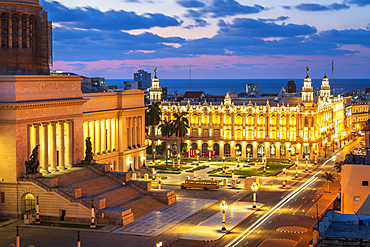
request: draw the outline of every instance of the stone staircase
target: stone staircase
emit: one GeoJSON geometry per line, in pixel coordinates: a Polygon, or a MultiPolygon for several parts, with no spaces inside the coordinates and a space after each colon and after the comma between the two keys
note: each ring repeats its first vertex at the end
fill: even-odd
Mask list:
{"type": "Polygon", "coordinates": [[[89,208],[94,204],[97,224],[106,224],[125,225],[144,215],[164,206],[172,203],[176,201],[176,197],[173,191],[156,191],[154,194],[151,190],[151,181],[130,181],[130,173],[110,172],[108,165],[100,164],[95,164],[91,165],[81,165],[61,173],[49,174],[39,178],[35,178],[37,183],[50,191],[56,192],[64,197],[73,203],[78,202],[89,208]]]}

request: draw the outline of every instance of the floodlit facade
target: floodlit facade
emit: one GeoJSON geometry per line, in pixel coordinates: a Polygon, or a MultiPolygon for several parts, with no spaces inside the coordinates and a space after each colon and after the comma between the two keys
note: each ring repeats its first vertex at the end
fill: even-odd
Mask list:
{"type": "MultiPolygon", "coordinates": [[[[200,149],[201,153],[205,154],[209,147],[219,156],[235,156],[237,150],[241,151],[241,158],[251,157],[255,158],[264,156],[273,158],[288,158],[289,149],[292,156],[298,154],[299,158],[303,158],[307,155],[314,159],[314,150],[318,151],[320,155],[324,155],[322,146],[334,140],[335,124],[334,116],[335,100],[330,94],[329,78],[323,77],[322,86],[319,96],[314,96],[310,78],[307,73],[302,90],[302,97],[286,97],[276,101],[263,103],[233,103],[228,93],[222,103],[182,103],[162,102],[162,118],[173,118],[173,113],[180,111],[188,112],[188,118],[190,125],[190,129],[187,135],[183,140],[192,149],[200,149]]],[[[343,99],[341,108],[336,110],[344,116],[343,99]]],[[[163,141],[160,130],[156,130],[157,138],[163,141]]]]}
{"type": "Polygon", "coordinates": [[[110,170],[122,172],[127,172],[130,168],[135,169],[142,167],[145,161],[144,129],[145,125],[145,117],[144,92],[134,89],[122,92],[95,93],[83,94],[81,90],[81,76],[0,76],[0,160],[0,194],[4,196],[0,206],[0,215],[16,216],[25,212],[25,198],[28,194],[39,195],[42,200],[44,210],[43,215],[58,217],[60,208],[68,212],[73,221],[73,217],[89,219],[91,214],[90,209],[84,204],[69,201],[58,193],[45,190],[36,180],[22,180],[26,173],[25,161],[29,160],[33,149],[39,144],[39,158],[40,164],[39,171],[44,175],[52,176],[55,171],[69,169],[76,164],[81,163],[85,156],[85,141],[87,137],[91,138],[93,157],[97,163],[110,165],[110,170]]]}

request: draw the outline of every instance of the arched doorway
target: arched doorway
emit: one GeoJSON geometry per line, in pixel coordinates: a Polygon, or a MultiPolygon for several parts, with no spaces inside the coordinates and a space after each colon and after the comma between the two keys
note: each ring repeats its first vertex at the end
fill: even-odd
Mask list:
{"type": "Polygon", "coordinates": [[[207,143],[203,143],[202,146],[202,155],[205,155],[205,152],[208,151],[208,144],[207,143]]]}
{"type": "Polygon", "coordinates": [[[281,158],[282,156],[286,156],[286,146],[285,145],[281,145],[280,148],[280,154],[281,158]]]}
{"type": "Polygon", "coordinates": [[[249,152],[249,157],[253,157],[253,146],[250,144],[249,143],[246,147],[246,155],[248,158],[248,154],[249,152]]]}
{"type": "Polygon", "coordinates": [[[226,157],[230,157],[230,144],[226,143],[224,146],[224,154],[226,157]]]}
{"type": "Polygon", "coordinates": [[[214,151],[216,156],[220,155],[219,154],[219,144],[218,143],[214,143],[213,147],[213,151],[214,151]]]}
{"type": "Polygon", "coordinates": [[[257,148],[257,157],[261,157],[265,155],[265,149],[263,144],[259,144],[257,148]]]}
{"type": "Polygon", "coordinates": [[[307,154],[307,158],[309,158],[310,154],[310,146],[306,145],[307,146],[303,146],[303,156],[304,154],[303,158],[305,158],[307,154]]]}
{"type": "Polygon", "coordinates": [[[27,213],[31,213],[35,212],[36,207],[35,202],[35,197],[30,193],[28,193],[24,198],[24,212],[27,213]]]}
{"type": "Polygon", "coordinates": [[[290,148],[290,154],[294,156],[295,154],[296,156],[296,149],[295,145],[292,145],[290,148]]]}
{"type": "Polygon", "coordinates": [[[270,155],[271,157],[275,157],[276,155],[276,148],[274,144],[271,144],[270,149],[270,155]]]}

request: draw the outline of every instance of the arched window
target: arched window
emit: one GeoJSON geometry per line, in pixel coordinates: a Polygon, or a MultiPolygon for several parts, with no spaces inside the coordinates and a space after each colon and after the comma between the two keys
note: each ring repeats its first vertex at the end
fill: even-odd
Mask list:
{"type": "Polygon", "coordinates": [[[260,157],[264,156],[265,152],[265,149],[263,144],[259,144],[257,148],[257,156],[260,157]]]}
{"type": "Polygon", "coordinates": [[[270,155],[272,156],[276,156],[276,148],[274,144],[271,144],[270,149],[270,155]]]}
{"type": "Polygon", "coordinates": [[[295,145],[292,145],[290,148],[290,154],[292,155],[296,155],[296,149],[295,145]]]}
{"type": "Polygon", "coordinates": [[[242,116],[239,114],[238,114],[235,119],[235,124],[238,125],[242,125],[242,116]]]}
{"type": "Polygon", "coordinates": [[[238,140],[242,139],[242,131],[240,130],[236,130],[235,135],[236,139],[238,140]]]}
{"type": "Polygon", "coordinates": [[[247,136],[247,137],[249,140],[253,139],[253,130],[252,128],[248,129],[247,136]]]}
{"type": "Polygon", "coordinates": [[[296,125],[296,118],[293,114],[290,118],[290,125],[296,126],[294,125],[296,125]]]}
{"type": "Polygon", "coordinates": [[[202,117],[202,123],[205,124],[209,124],[209,116],[207,114],[203,114],[202,117]]]}
{"type": "Polygon", "coordinates": [[[25,213],[31,213],[35,212],[35,197],[31,194],[30,193],[26,195],[24,199],[25,213]]]}
{"type": "Polygon", "coordinates": [[[281,145],[280,148],[280,156],[286,156],[286,146],[285,145],[281,145]]]}
{"type": "Polygon", "coordinates": [[[306,146],[308,145],[304,146],[303,147],[303,154],[306,155],[310,155],[310,146],[306,146]]]}
{"type": "Polygon", "coordinates": [[[205,152],[208,151],[208,144],[207,143],[203,143],[202,146],[202,155],[205,155],[205,152]]]}
{"type": "Polygon", "coordinates": [[[272,125],[276,125],[276,119],[275,115],[272,115],[270,119],[270,124],[272,125]]]}
{"type": "Polygon", "coordinates": [[[227,157],[231,156],[230,155],[230,144],[226,143],[224,146],[224,155],[227,157]]]}
{"type": "Polygon", "coordinates": [[[191,118],[191,123],[194,124],[198,124],[198,116],[195,114],[193,114],[191,118]]]}
{"type": "Polygon", "coordinates": [[[219,129],[215,129],[213,133],[213,136],[216,137],[220,137],[220,133],[219,129]]]}
{"type": "Polygon", "coordinates": [[[246,153],[247,157],[249,152],[249,157],[253,157],[253,146],[250,144],[249,143],[246,147],[246,153]]]}
{"type": "Polygon", "coordinates": [[[218,156],[219,154],[219,144],[218,143],[214,143],[213,148],[214,154],[218,156]]]}
{"type": "Polygon", "coordinates": [[[191,145],[191,149],[198,149],[197,143],[192,143],[191,145]]]}
{"type": "Polygon", "coordinates": [[[213,115],[213,124],[219,125],[220,123],[220,116],[218,114],[214,114],[216,115],[213,115]]]}
{"type": "Polygon", "coordinates": [[[225,139],[231,139],[231,131],[229,130],[225,130],[225,139]]]}
{"type": "Polygon", "coordinates": [[[208,129],[204,129],[203,132],[203,137],[209,137],[209,130],[208,129]]]}
{"type": "Polygon", "coordinates": [[[308,127],[308,119],[307,115],[304,119],[304,126],[307,127],[308,127]]]}
{"type": "Polygon", "coordinates": [[[197,137],[198,135],[198,129],[194,128],[192,130],[192,135],[193,137],[197,137]]]}
{"type": "Polygon", "coordinates": [[[286,118],[283,114],[280,118],[280,125],[286,126],[284,125],[286,125],[286,118]]]}
{"type": "Polygon", "coordinates": [[[230,125],[231,123],[231,118],[229,114],[226,114],[224,118],[224,124],[230,125]]]}
{"type": "Polygon", "coordinates": [[[265,117],[262,115],[261,114],[258,118],[258,124],[260,125],[264,125],[265,123],[265,117]]]}
{"type": "Polygon", "coordinates": [[[247,125],[252,126],[253,124],[253,119],[252,115],[248,115],[247,120],[247,125]]]}

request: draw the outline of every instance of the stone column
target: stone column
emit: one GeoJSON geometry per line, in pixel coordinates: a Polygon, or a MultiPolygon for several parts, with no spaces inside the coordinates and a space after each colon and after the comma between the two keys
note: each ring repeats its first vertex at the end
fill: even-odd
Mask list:
{"type": "Polygon", "coordinates": [[[65,169],[65,140],[64,121],[60,121],[58,125],[59,139],[59,169],[65,169]]]}
{"type": "Polygon", "coordinates": [[[88,131],[88,136],[90,136],[92,145],[92,153],[96,154],[96,146],[95,129],[95,121],[90,121],[92,122],[88,122],[88,127],[89,125],[88,129],[89,133],[88,131]]]}
{"type": "Polygon", "coordinates": [[[107,150],[106,143],[106,120],[101,120],[101,126],[100,124],[101,130],[101,149],[102,153],[107,150]]]}
{"type": "Polygon", "coordinates": [[[67,120],[65,124],[66,124],[66,129],[65,127],[67,139],[65,143],[66,162],[66,168],[71,168],[73,165],[73,128],[73,124],[71,120],[67,120]]]}
{"type": "Polygon", "coordinates": [[[47,173],[49,172],[48,165],[48,123],[43,123],[41,124],[40,133],[40,137],[41,135],[40,142],[40,160],[39,158],[40,164],[40,171],[43,173],[47,173]]]}
{"type": "Polygon", "coordinates": [[[101,139],[100,128],[101,130],[100,126],[100,122],[98,119],[97,122],[96,120],[94,124],[95,132],[95,144],[94,144],[95,146],[96,154],[100,153],[101,155],[101,142],[100,144],[101,139]]]}
{"type": "Polygon", "coordinates": [[[111,143],[112,139],[112,132],[111,123],[111,119],[108,119],[106,123],[107,135],[107,145],[106,149],[111,151],[112,153],[112,147],[111,143]]]}
{"type": "Polygon", "coordinates": [[[56,122],[50,122],[49,127],[49,143],[50,143],[49,150],[49,155],[50,161],[49,159],[50,167],[49,171],[53,172],[57,171],[57,158],[56,139],[56,122]]]}
{"type": "Polygon", "coordinates": [[[119,151],[119,147],[121,147],[121,150],[123,146],[122,144],[123,138],[120,138],[120,133],[123,133],[122,124],[124,123],[122,123],[123,121],[120,115],[119,115],[117,119],[115,119],[115,127],[116,131],[115,138],[115,147],[117,152],[119,151]],[[121,129],[119,126],[120,120],[121,118],[121,129]],[[121,140],[121,144],[119,144],[120,142],[121,140]]]}
{"type": "Polygon", "coordinates": [[[111,130],[111,150],[113,153],[113,149],[116,149],[115,142],[116,144],[116,134],[117,136],[116,129],[115,120],[116,120],[114,117],[113,120],[112,118],[110,122],[111,130]]]}

